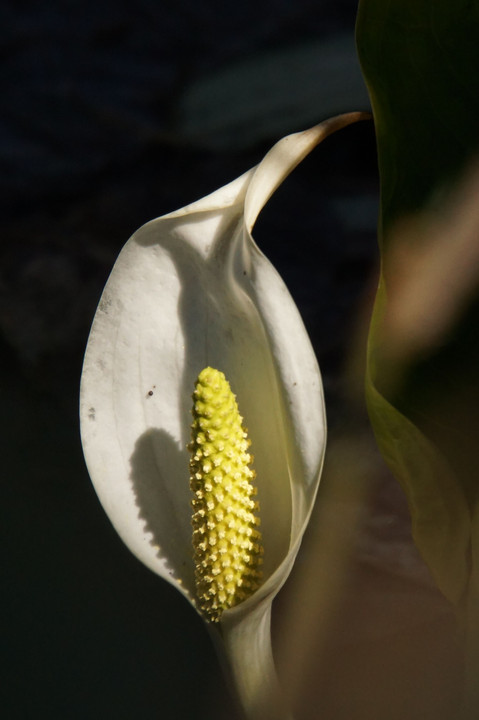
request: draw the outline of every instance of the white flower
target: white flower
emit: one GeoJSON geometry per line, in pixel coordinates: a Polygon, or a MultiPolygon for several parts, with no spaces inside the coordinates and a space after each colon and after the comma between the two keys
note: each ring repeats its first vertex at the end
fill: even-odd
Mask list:
{"type": "Polygon", "coordinates": [[[289,574],[310,515],[319,482],[325,446],[325,415],[320,373],[311,344],[296,307],[279,275],[254,243],[250,232],[262,207],[286,176],[324,136],[360,118],[356,113],[335,118],[305,132],[286,137],[275,145],[258,166],[209,196],[178,211],[152,221],[140,228],[123,248],[106,285],[92,327],[84,363],[81,388],[81,427],[84,453],[91,478],[106,513],[130,550],[153,571],[170,582],[195,605],[195,591],[187,444],[190,438],[191,396],[198,373],[208,365],[223,371],[235,392],[251,438],[260,507],[264,551],[263,582],[255,593],[236,607],[223,612],[220,622],[209,628],[232,673],[246,715],[251,718],[289,718],[280,701],[270,645],[271,602],[289,574]]]}

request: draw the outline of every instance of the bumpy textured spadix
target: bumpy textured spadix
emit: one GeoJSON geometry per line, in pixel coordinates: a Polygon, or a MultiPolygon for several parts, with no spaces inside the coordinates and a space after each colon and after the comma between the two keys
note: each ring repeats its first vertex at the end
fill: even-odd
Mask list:
{"type": "Polygon", "coordinates": [[[213,622],[220,620],[223,610],[233,607],[251,595],[258,587],[261,574],[258,568],[262,561],[261,535],[257,527],[260,521],[254,513],[259,507],[253,497],[257,490],[252,484],[256,473],[250,468],[252,458],[248,451],[250,443],[242,423],[235,397],[223,373],[208,366],[199,374],[194,394],[190,471],[190,483],[193,494],[193,539],[197,598],[202,612],[213,622]]]}

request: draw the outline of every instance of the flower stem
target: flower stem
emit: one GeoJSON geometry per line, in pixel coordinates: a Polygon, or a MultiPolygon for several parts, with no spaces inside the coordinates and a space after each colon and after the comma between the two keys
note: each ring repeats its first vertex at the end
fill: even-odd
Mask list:
{"type": "Polygon", "coordinates": [[[237,612],[224,612],[219,633],[212,627],[212,634],[225,672],[242,707],[246,720],[293,720],[280,686],[274,664],[271,643],[271,603],[266,601],[245,613],[237,612]]]}

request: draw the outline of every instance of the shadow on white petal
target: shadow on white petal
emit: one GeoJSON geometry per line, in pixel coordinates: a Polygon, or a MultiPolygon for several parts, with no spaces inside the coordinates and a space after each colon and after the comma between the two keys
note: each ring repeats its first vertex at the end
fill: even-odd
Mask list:
{"type": "Polygon", "coordinates": [[[173,439],[164,430],[150,429],[138,438],[131,459],[131,481],[140,518],[145,523],[144,530],[151,535],[151,543],[157,551],[159,557],[163,558],[166,572],[184,588],[192,602],[195,595],[194,586],[194,572],[191,547],[191,531],[186,532],[183,518],[179,516],[179,510],[190,505],[190,496],[188,483],[180,484],[177,479],[184,475],[187,480],[188,459],[186,449],[181,451],[173,439]]]}

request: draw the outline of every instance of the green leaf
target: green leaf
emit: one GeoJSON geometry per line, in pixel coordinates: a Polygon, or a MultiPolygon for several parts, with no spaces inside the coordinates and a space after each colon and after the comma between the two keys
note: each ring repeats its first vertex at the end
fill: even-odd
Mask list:
{"type": "Polygon", "coordinates": [[[479,184],[470,167],[479,149],[479,4],[478,0],[360,0],[356,36],[360,61],[371,98],[376,129],[381,188],[379,239],[381,254],[381,277],[369,335],[366,389],[370,415],[380,449],[405,490],[411,510],[414,538],[443,593],[459,607],[465,601],[472,573],[478,576],[478,549],[470,538],[479,534],[471,523],[477,501],[477,453],[479,393],[479,333],[479,263],[475,258],[479,235],[479,213],[475,208],[479,184]]]}
{"type": "Polygon", "coordinates": [[[479,58],[479,3],[475,0],[360,0],[356,35],[359,58],[372,101],[378,141],[382,196],[382,219],[385,234],[394,221],[405,213],[423,208],[432,195],[459,173],[479,147],[479,75],[477,71],[479,58]]]}

